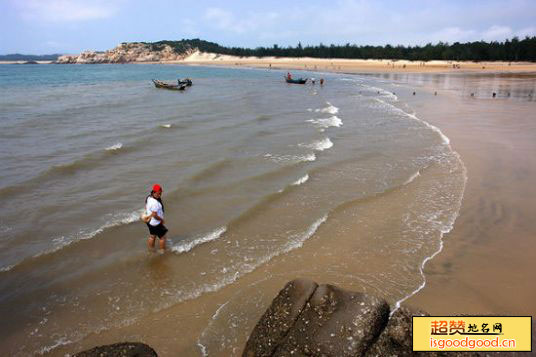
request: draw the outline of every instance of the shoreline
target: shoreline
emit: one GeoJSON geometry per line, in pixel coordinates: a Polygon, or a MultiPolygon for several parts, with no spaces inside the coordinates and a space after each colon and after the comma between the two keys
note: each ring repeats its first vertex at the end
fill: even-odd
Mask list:
{"type": "Polygon", "coordinates": [[[367,73],[482,73],[505,72],[536,72],[536,63],[518,62],[485,61],[481,62],[465,61],[445,61],[441,60],[423,61],[398,60],[386,59],[363,59],[315,58],[305,57],[301,58],[291,57],[266,57],[262,58],[254,57],[239,57],[197,52],[180,61],[169,61],[164,63],[175,64],[209,65],[231,67],[244,66],[255,68],[286,70],[302,70],[352,74],[367,73]]]}
{"type": "MultiPolygon", "coordinates": [[[[476,61],[449,61],[441,60],[419,61],[387,59],[352,59],[297,57],[241,57],[211,53],[204,53],[197,51],[182,60],[158,61],[132,61],[125,64],[167,64],[200,65],[235,68],[242,66],[253,68],[258,68],[284,70],[303,70],[308,71],[352,74],[367,73],[491,73],[507,73],[536,72],[536,63],[528,62],[476,61]]],[[[0,64],[23,64],[28,61],[0,61],[0,64]]],[[[35,61],[39,64],[54,64],[54,61],[35,61]]]]}
{"type": "MultiPolygon", "coordinates": [[[[424,309],[433,315],[452,314],[533,314],[536,309],[532,298],[536,292],[532,286],[527,272],[536,267],[528,252],[535,250],[531,237],[536,231],[536,226],[529,218],[536,208],[531,199],[529,184],[536,176],[536,161],[526,155],[535,146],[530,139],[530,134],[536,133],[536,126],[527,122],[534,105],[530,100],[519,100],[465,97],[450,89],[439,92],[438,96],[446,96],[447,100],[442,103],[410,101],[417,113],[433,125],[437,125],[451,140],[452,147],[461,157],[468,173],[462,205],[453,229],[443,237],[444,248],[424,265],[426,280],[423,288],[407,299],[406,303],[424,309]],[[513,289],[518,293],[512,297],[504,291],[513,289]]],[[[508,77],[501,84],[508,85],[508,77]]],[[[427,85],[426,91],[435,90],[427,85]]]]}

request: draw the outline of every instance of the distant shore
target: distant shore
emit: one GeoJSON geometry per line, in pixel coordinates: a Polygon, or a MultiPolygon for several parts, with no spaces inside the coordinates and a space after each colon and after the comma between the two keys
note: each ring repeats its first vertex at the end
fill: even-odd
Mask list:
{"type": "Polygon", "coordinates": [[[38,60],[40,61],[33,61],[22,60],[18,61],[0,61],[0,64],[25,64],[28,62],[36,62],[39,64],[50,64],[54,62],[49,60],[44,61],[38,60]]]}
{"type": "MultiPolygon", "coordinates": [[[[485,73],[502,72],[536,72],[536,63],[526,62],[497,62],[493,61],[485,62],[435,60],[431,61],[418,61],[383,59],[356,59],[293,57],[241,57],[196,51],[182,60],[160,61],[133,61],[127,63],[146,64],[177,64],[218,66],[231,67],[242,66],[258,68],[285,69],[327,72],[362,73],[448,73],[471,72],[485,73]]],[[[0,64],[21,64],[27,61],[0,61],[0,64]]],[[[40,64],[46,64],[53,63],[53,61],[36,61],[40,64]]]]}
{"type": "Polygon", "coordinates": [[[430,73],[445,72],[449,73],[468,72],[479,72],[483,73],[498,72],[536,72],[536,63],[524,62],[480,62],[458,61],[443,61],[439,60],[429,61],[417,61],[382,59],[328,59],[303,57],[299,58],[285,57],[241,57],[195,52],[183,60],[178,61],[160,62],[167,63],[202,65],[237,66],[243,66],[259,68],[307,70],[326,72],[361,73],[430,73]]]}

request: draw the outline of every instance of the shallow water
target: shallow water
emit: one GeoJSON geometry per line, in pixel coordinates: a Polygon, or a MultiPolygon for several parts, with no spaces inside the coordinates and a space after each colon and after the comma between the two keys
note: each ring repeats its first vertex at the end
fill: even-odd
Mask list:
{"type": "MultiPolygon", "coordinates": [[[[424,122],[392,92],[411,90],[374,77],[325,74],[326,85],[285,85],[280,71],[153,65],[1,65],[0,70],[0,197],[0,248],[0,312],[10,324],[1,324],[2,349],[13,355],[53,352],[60,346],[78,342],[89,334],[135,323],[153,311],[187,303],[224,288],[235,288],[238,295],[219,307],[198,338],[199,353],[236,353],[254,319],[286,280],[301,275],[384,295],[394,305],[423,286],[422,263],[441,249],[441,236],[451,229],[459,209],[465,183],[464,165],[440,130],[424,122]],[[163,185],[170,249],[163,257],[145,252],[146,228],[138,219],[147,191],[155,181],[163,185]],[[194,85],[183,92],[154,89],[151,78],[173,81],[177,78],[192,77],[194,85]],[[258,297],[244,300],[241,293],[250,279],[258,297]],[[223,328],[229,320],[243,327],[239,332],[223,328]]],[[[312,74],[296,72],[295,76],[312,74]]]]}

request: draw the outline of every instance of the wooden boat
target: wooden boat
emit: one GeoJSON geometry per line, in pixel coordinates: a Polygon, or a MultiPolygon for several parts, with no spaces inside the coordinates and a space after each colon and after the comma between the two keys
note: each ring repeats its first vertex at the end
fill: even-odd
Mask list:
{"type": "Polygon", "coordinates": [[[305,78],[293,79],[289,79],[288,77],[284,76],[285,80],[287,83],[298,84],[305,84],[307,82],[307,78],[303,79],[305,78]]]}
{"type": "Polygon", "coordinates": [[[152,80],[156,88],[160,88],[172,90],[183,90],[187,87],[186,86],[185,84],[179,84],[181,83],[174,85],[176,84],[170,84],[163,82],[162,81],[153,79],[154,80],[152,80]]]}

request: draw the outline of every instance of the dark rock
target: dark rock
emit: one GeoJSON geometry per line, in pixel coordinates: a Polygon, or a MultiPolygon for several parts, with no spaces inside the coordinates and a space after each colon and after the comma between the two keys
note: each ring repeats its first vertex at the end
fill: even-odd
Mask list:
{"type": "Polygon", "coordinates": [[[318,286],[315,282],[304,279],[296,279],[286,284],[273,301],[271,305],[258,322],[250,336],[243,352],[243,357],[262,356],[271,356],[278,345],[280,345],[287,334],[290,328],[294,326],[296,320],[318,286]]]}
{"type": "Polygon", "coordinates": [[[291,355],[298,356],[310,355],[319,356],[358,356],[363,354],[378,336],[388,321],[389,307],[385,301],[375,297],[361,293],[346,291],[331,285],[321,285],[316,290],[285,339],[278,347],[273,356],[287,356],[291,355]]]}
{"type": "Polygon", "coordinates": [[[412,352],[412,345],[413,338],[412,333],[412,316],[429,316],[428,313],[418,310],[413,310],[402,306],[396,310],[390,318],[388,323],[373,346],[366,353],[365,357],[388,356],[396,356],[400,357],[411,356],[426,356],[437,357],[441,356],[450,357],[464,357],[486,355],[477,353],[467,352],[412,352]]]}
{"type": "Polygon", "coordinates": [[[308,280],[294,280],[286,285],[274,300],[255,327],[247,342],[242,357],[271,356],[322,356],[326,357],[359,356],[371,357],[376,356],[415,356],[452,357],[485,356],[485,353],[467,352],[412,352],[412,316],[428,316],[427,313],[402,306],[389,317],[389,306],[383,299],[357,292],[347,291],[331,285],[320,285],[308,280]]]}
{"type": "Polygon", "coordinates": [[[72,357],[157,357],[157,353],[149,346],[145,344],[141,343],[131,342],[126,342],[122,343],[118,343],[114,344],[95,347],[89,350],[83,351],[76,354],[72,357]]]}
{"type": "Polygon", "coordinates": [[[386,356],[390,355],[409,356],[413,354],[412,349],[412,316],[427,316],[428,314],[419,311],[417,312],[411,311],[405,307],[401,307],[397,310],[396,310],[390,318],[388,323],[376,342],[367,352],[366,356],[386,356]]]}

